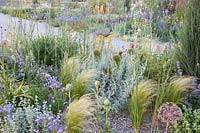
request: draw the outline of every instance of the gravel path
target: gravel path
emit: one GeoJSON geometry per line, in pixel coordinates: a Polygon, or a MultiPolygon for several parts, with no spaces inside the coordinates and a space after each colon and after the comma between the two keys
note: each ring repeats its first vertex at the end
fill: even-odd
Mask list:
{"type": "MultiPolygon", "coordinates": [[[[0,28],[1,26],[0,33],[0,40],[5,40],[9,34],[10,31],[15,32],[17,33],[18,31],[23,29],[23,33],[24,32],[28,35],[32,34],[31,35],[30,37],[36,37],[40,35],[47,35],[51,34],[57,36],[60,32],[61,30],[62,29],[53,27],[44,22],[32,21],[33,20],[20,19],[16,17],[10,17],[9,15],[5,15],[0,13],[0,28]]],[[[129,46],[129,42],[124,41],[123,39],[115,36],[111,38],[111,45],[117,50],[127,49],[129,46]]],[[[146,45],[152,44],[152,49],[157,49],[158,44],[159,45],[162,47],[166,46],[166,43],[162,43],[155,39],[151,40],[150,42],[150,40],[143,42],[138,42],[143,45],[146,43],[149,43],[146,45]]],[[[91,36],[94,36],[93,38],[96,36],[93,35],[91,36]]],[[[75,34],[77,34],[76,32],[75,34]]]]}
{"type": "Polygon", "coordinates": [[[13,32],[14,31],[16,32],[21,30],[28,35],[29,35],[31,32],[33,36],[43,35],[48,34],[58,35],[59,31],[59,28],[54,28],[50,26],[44,22],[33,21],[24,19],[20,19],[16,17],[10,17],[9,15],[5,15],[1,13],[0,14],[0,27],[2,27],[1,30],[1,38],[3,41],[7,37],[9,32],[13,32]]]}
{"type": "MultiPolygon", "coordinates": [[[[33,20],[20,19],[16,17],[11,17],[8,15],[7,15],[0,13],[0,28],[1,26],[0,33],[0,39],[3,40],[7,39],[7,35],[8,36],[10,31],[14,32],[12,31],[18,32],[18,30],[23,29],[25,29],[25,33],[30,34],[30,32],[33,37],[36,37],[40,35],[47,35],[51,34],[54,35],[58,35],[60,31],[60,28],[56,28],[51,26],[44,22],[32,21],[33,20]]],[[[112,45],[116,47],[116,49],[121,49],[122,47],[127,48],[128,48],[127,43],[121,39],[116,37],[113,37],[111,41],[112,45]]]]}

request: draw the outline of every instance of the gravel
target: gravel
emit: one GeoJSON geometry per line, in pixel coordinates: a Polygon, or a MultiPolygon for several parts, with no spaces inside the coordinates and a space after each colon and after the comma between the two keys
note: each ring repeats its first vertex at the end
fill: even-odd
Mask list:
{"type": "MultiPolygon", "coordinates": [[[[109,128],[111,132],[112,133],[134,133],[134,129],[132,125],[132,122],[129,116],[129,113],[125,111],[122,112],[110,114],[109,119],[109,124],[110,122],[109,128]]],[[[151,119],[148,117],[147,119],[146,117],[141,127],[140,132],[141,133],[162,133],[166,132],[163,130],[165,129],[163,125],[159,125],[159,128],[155,131],[151,131],[151,119]]],[[[105,128],[105,122],[102,121],[100,124],[100,126],[98,126],[97,121],[98,120],[94,120],[88,127],[85,127],[85,129],[84,133],[100,133],[97,131],[104,130],[105,128]]]]}

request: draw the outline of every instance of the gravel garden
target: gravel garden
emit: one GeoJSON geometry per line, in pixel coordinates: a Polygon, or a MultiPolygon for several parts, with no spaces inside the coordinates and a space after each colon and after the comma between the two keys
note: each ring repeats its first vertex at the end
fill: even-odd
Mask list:
{"type": "Polygon", "coordinates": [[[0,133],[200,133],[200,12],[200,0],[0,0],[0,133]]]}

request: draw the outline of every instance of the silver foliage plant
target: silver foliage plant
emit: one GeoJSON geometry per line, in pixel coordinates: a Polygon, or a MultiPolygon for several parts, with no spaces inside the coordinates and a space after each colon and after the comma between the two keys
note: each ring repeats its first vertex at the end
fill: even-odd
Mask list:
{"type": "Polygon", "coordinates": [[[137,55],[131,54],[126,53],[128,52],[116,53],[117,52],[110,50],[112,49],[102,49],[100,52],[100,58],[96,59],[94,53],[91,53],[89,57],[86,62],[85,66],[83,67],[93,68],[97,69],[99,73],[100,89],[99,93],[99,97],[100,105],[103,106],[103,102],[107,99],[111,102],[111,110],[116,112],[118,111],[127,105],[128,99],[131,93],[133,86],[136,85],[139,80],[143,79],[143,74],[146,67],[146,63],[141,63],[137,55]],[[119,57],[119,62],[118,64],[115,58],[115,57],[119,57]]]}

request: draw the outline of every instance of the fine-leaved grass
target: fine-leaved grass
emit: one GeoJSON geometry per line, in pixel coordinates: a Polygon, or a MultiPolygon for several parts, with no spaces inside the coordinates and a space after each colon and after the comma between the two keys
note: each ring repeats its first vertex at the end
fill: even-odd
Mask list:
{"type": "Polygon", "coordinates": [[[75,99],[69,106],[67,110],[66,116],[65,119],[67,123],[68,133],[80,133],[87,124],[89,124],[91,119],[88,119],[92,117],[95,111],[95,103],[91,98],[89,95],[84,95],[79,99],[75,99]]]}

